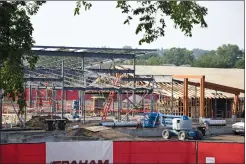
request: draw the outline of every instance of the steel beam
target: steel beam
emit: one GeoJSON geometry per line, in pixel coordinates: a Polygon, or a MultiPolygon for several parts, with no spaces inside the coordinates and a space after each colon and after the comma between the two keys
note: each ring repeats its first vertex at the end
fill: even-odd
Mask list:
{"type": "MultiPolygon", "coordinates": [[[[153,90],[154,89],[146,88],[142,88],[142,87],[137,88],[133,89],[135,88],[119,87],[120,88],[108,87],[103,88],[95,87],[85,87],[87,88],[83,87],[64,87],[64,90],[72,90],[87,91],[94,91],[92,90],[97,91],[115,91],[119,90],[123,91],[130,90],[140,91],[144,91],[144,90],[152,92],[153,90]]],[[[54,87],[54,90],[60,90],[63,88],[61,87],[54,87]]],[[[53,87],[39,87],[39,89],[42,89],[51,88],[53,87]]]]}
{"type": "Polygon", "coordinates": [[[52,81],[62,81],[62,78],[49,78],[35,77],[25,77],[24,80],[27,81],[41,81],[45,82],[52,81]]]}
{"type": "Polygon", "coordinates": [[[41,56],[58,56],[75,57],[82,57],[99,58],[109,58],[111,59],[116,58],[129,59],[133,59],[135,58],[135,54],[126,54],[120,53],[122,54],[110,53],[103,53],[87,52],[76,52],[60,51],[37,50],[33,50],[36,55],[41,56]]]}
{"type": "MultiPolygon", "coordinates": [[[[44,68],[38,67],[37,67],[33,70],[28,69],[30,68],[25,67],[24,70],[26,74],[29,74],[28,70],[29,71],[36,73],[34,72],[36,72],[40,74],[49,74],[45,71],[52,71],[53,73],[60,74],[61,70],[61,68],[49,67],[44,68]]],[[[68,68],[64,67],[64,73],[73,74],[79,73],[83,73],[83,71],[78,68],[76,69],[68,68]]]]}
{"type": "Polygon", "coordinates": [[[134,70],[129,70],[131,69],[127,70],[115,69],[101,69],[90,68],[86,69],[88,70],[101,73],[134,73],[134,70]]]}
{"type": "Polygon", "coordinates": [[[140,52],[155,52],[158,50],[156,49],[132,49],[116,48],[100,48],[84,47],[73,47],[57,46],[41,46],[38,45],[33,47],[34,48],[49,49],[64,49],[79,50],[103,50],[103,51],[107,50],[111,51],[109,50],[113,51],[111,50],[116,51],[125,51],[140,52]]]}
{"type": "Polygon", "coordinates": [[[155,79],[148,77],[143,78],[139,77],[134,77],[136,78],[121,78],[121,81],[129,81],[127,82],[132,81],[152,81],[155,79]]]}

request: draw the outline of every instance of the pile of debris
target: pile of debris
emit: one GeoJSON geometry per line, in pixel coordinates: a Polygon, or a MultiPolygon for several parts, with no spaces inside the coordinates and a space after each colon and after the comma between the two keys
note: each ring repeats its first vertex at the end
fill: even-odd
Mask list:
{"type": "MultiPolygon", "coordinates": [[[[46,119],[50,119],[52,117],[49,115],[47,116],[32,116],[32,117],[28,122],[27,120],[26,125],[29,127],[33,127],[38,128],[45,129],[45,125],[44,127],[45,121],[46,119]]],[[[53,119],[61,119],[61,117],[57,116],[53,116],[53,119]]],[[[71,123],[71,121],[66,118],[64,118],[66,121],[66,123],[71,123]]]]}
{"type": "Polygon", "coordinates": [[[131,136],[127,134],[124,134],[118,131],[111,128],[101,126],[97,126],[90,124],[92,125],[80,125],[75,131],[75,129],[68,132],[68,136],[82,136],[95,138],[99,138],[105,140],[134,140],[137,138],[132,136],[131,136]]]}

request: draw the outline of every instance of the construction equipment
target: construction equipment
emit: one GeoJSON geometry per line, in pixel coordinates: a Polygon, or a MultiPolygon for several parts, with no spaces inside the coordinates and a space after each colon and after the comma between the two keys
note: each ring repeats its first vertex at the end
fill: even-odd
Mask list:
{"type": "MultiPolygon", "coordinates": [[[[116,93],[115,91],[111,91],[109,94],[108,98],[107,99],[104,107],[103,112],[102,120],[106,120],[108,113],[110,110],[110,108],[113,101],[114,103],[114,98],[116,94],[116,93]]],[[[120,77],[119,77],[117,78],[116,78],[114,82],[114,86],[117,86],[120,80],[120,77]]]]}
{"type": "Polygon", "coordinates": [[[165,139],[169,139],[173,136],[178,136],[178,139],[183,141],[191,137],[194,139],[198,140],[202,140],[203,136],[202,132],[200,130],[193,128],[192,127],[192,121],[188,116],[172,115],[166,115],[159,112],[152,112],[148,113],[145,113],[144,112],[143,117],[140,122],[142,127],[145,128],[163,128],[162,135],[163,138],[165,139]]]}

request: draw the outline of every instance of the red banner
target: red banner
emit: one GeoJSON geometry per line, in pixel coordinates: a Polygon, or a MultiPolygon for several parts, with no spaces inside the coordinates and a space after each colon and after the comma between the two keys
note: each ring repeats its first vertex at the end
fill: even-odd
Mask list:
{"type": "Polygon", "coordinates": [[[36,143],[34,144],[12,144],[0,145],[0,163],[3,164],[18,164],[29,163],[36,164],[34,163],[45,164],[46,162],[46,144],[44,143],[36,143]]]}
{"type": "Polygon", "coordinates": [[[152,141],[146,142],[147,141],[139,142],[116,142],[118,141],[114,142],[114,156],[113,154],[114,159],[114,163],[195,163],[196,161],[195,142],[164,142],[150,142],[152,141]]]}
{"type": "Polygon", "coordinates": [[[111,160],[110,155],[112,153],[113,163],[181,163],[185,164],[187,163],[206,163],[208,158],[214,160],[215,163],[244,163],[244,154],[245,152],[243,143],[235,143],[197,142],[197,149],[196,146],[196,142],[165,141],[114,141],[112,147],[103,145],[103,141],[84,141],[80,142],[57,142],[46,148],[46,143],[20,144],[8,144],[0,145],[0,163],[3,164],[33,163],[45,164],[48,160],[48,162],[56,160],[61,163],[65,161],[69,163],[81,162],[100,161],[100,163],[110,163],[111,160]],[[101,148],[105,148],[105,153],[98,149],[98,144],[101,148]],[[81,155],[74,153],[84,151],[81,155]],[[98,152],[98,158],[94,155],[98,152]],[[62,147],[65,147],[64,151],[62,147]],[[46,156],[46,150],[48,154],[46,156]]]}
{"type": "Polygon", "coordinates": [[[232,164],[234,163],[243,164],[245,161],[245,156],[244,143],[228,143],[204,142],[198,142],[198,163],[206,163],[206,158],[210,157],[214,158],[216,164],[217,163],[228,163],[232,164]]]}

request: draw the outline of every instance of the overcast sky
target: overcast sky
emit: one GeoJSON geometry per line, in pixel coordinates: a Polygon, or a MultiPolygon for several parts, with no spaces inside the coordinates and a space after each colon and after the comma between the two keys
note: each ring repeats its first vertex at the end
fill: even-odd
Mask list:
{"type": "Polygon", "coordinates": [[[37,15],[32,17],[32,22],[34,26],[34,32],[33,36],[37,45],[63,46],[104,47],[121,48],[126,45],[131,46],[134,48],[159,48],[184,47],[189,49],[198,48],[210,50],[214,49],[223,44],[237,44],[240,48],[244,47],[244,1],[220,1],[214,2],[204,1],[198,2],[208,8],[208,14],[205,18],[208,24],[208,28],[200,28],[198,24],[193,30],[193,37],[189,38],[184,36],[184,34],[177,29],[173,28],[172,21],[166,20],[167,27],[165,36],[150,44],[145,44],[139,47],[138,42],[142,35],[136,35],[135,31],[137,24],[137,20],[132,22],[130,26],[122,24],[127,16],[122,14],[120,10],[115,8],[116,2],[111,1],[97,2],[92,2],[93,5],[90,11],[82,11],[79,16],[74,16],[75,1],[69,2],[61,2],[49,1],[42,6],[37,15]]]}

